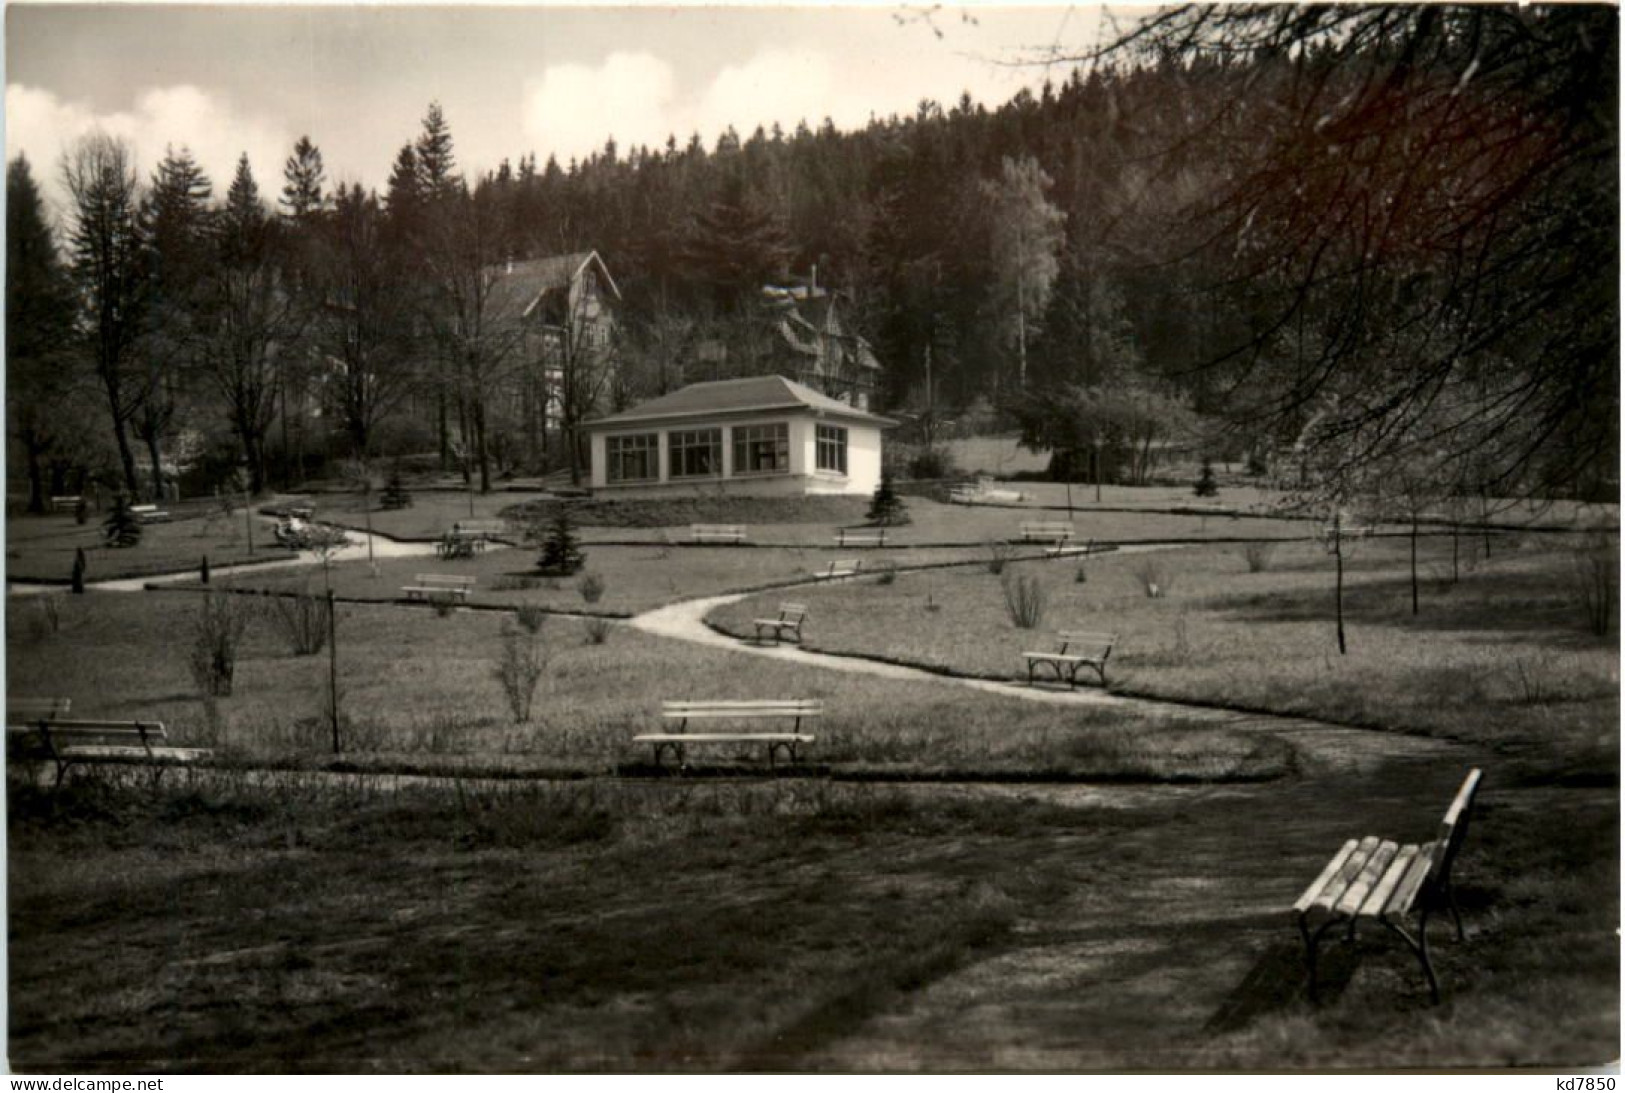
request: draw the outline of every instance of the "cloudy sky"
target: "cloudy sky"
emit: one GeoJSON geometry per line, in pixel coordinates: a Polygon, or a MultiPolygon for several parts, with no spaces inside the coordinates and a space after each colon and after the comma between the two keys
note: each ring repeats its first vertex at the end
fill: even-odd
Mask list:
{"type": "Polygon", "coordinates": [[[530,152],[568,162],[615,138],[623,148],[699,132],[709,148],[729,123],[746,136],[758,124],[834,121],[843,128],[862,125],[872,114],[908,113],[922,97],[950,103],[964,90],[991,106],[1063,69],[1013,63],[1055,46],[1082,48],[1098,35],[1103,11],[1094,6],[927,8],[903,5],[832,8],[719,7],[209,6],[10,4],[6,20],[6,142],[8,159],[24,151],[42,182],[53,182],[63,145],[95,127],[130,141],[145,175],[168,144],[189,146],[223,192],[238,153],[247,152],[263,193],[279,190],[281,166],[297,136],[308,134],[321,147],[330,178],[382,188],[396,151],[417,134],[427,103],[440,100],[454,136],[460,167],[475,174],[530,152]]]}

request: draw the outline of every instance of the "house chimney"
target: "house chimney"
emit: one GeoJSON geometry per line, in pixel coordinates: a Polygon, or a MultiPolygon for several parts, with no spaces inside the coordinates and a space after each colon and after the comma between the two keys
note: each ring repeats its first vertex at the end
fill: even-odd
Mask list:
{"type": "Polygon", "coordinates": [[[818,268],[816,262],[811,265],[810,289],[809,296],[816,298],[818,289],[817,276],[818,268]]]}

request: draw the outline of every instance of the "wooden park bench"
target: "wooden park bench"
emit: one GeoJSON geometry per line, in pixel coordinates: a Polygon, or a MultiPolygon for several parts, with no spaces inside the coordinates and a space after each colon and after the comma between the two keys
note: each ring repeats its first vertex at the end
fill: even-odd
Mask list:
{"type": "Polygon", "coordinates": [[[1021,540],[1025,542],[1045,542],[1050,544],[1050,553],[1057,554],[1075,538],[1074,526],[1068,522],[1057,522],[1035,521],[1020,523],[1021,540]]]}
{"type": "Polygon", "coordinates": [[[53,512],[74,512],[83,502],[83,497],[76,495],[71,496],[54,496],[50,498],[50,507],[53,512]]]}
{"type": "Polygon", "coordinates": [[[1455,924],[1458,941],[1466,940],[1451,883],[1451,867],[1466,834],[1471,807],[1483,774],[1477,767],[1469,772],[1449,807],[1434,841],[1403,845],[1374,836],[1348,840],[1293,906],[1293,913],[1306,946],[1310,997],[1316,998],[1316,952],[1323,934],[1346,923],[1346,939],[1353,941],[1360,920],[1376,922],[1397,934],[1419,959],[1435,1004],[1441,996],[1428,951],[1427,927],[1430,914],[1448,907],[1455,924]],[[1408,917],[1415,915],[1415,936],[1404,927],[1408,917]],[[1311,921],[1319,913],[1325,920],[1313,929],[1311,921]]]}
{"type": "Polygon", "coordinates": [[[499,540],[506,531],[506,523],[501,520],[467,520],[454,523],[451,533],[477,541],[481,547],[488,543],[499,540]]]}
{"type": "Polygon", "coordinates": [[[475,576],[420,574],[414,576],[414,584],[401,588],[408,600],[421,600],[432,602],[440,598],[465,602],[477,580],[475,576]]]}
{"type": "Polygon", "coordinates": [[[696,524],[691,527],[693,541],[698,543],[709,542],[724,542],[743,543],[747,541],[747,528],[743,525],[718,525],[696,524]]]}
{"type": "Polygon", "coordinates": [[[792,763],[796,761],[798,745],[812,743],[816,736],[800,731],[802,720],[823,715],[822,702],[815,700],[752,700],[748,701],[665,701],[662,705],[662,716],[668,723],[675,720],[679,724],[674,732],[641,734],[634,737],[634,743],[653,744],[655,765],[660,765],[664,752],[670,751],[680,766],[685,762],[687,748],[694,745],[735,744],[765,744],[769,765],[773,766],[778,752],[782,750],[792,763]],[[689,720],[794,719],[793,728],[787,732],[743,732],[687,733],[686,728],[689,720]]]}
{"type": "Polygon", "coordinates": [[[70,699],[11,699],[7,705],[7,753],[10,760],[51,762],[56,768],[55,786],[60,786],[69,767],[76,762],[147,763],[188,762],[211,754],[209,750],[160,746],[167,733],[162,722],[115,720],[69,719],[70,699]]]}
{"type": "Polygon", "coordinates": [[[797,643],[801,643],[801,628],[809,611],[805,605],[793,603],[782,603],[777,618],[752,620],[756,631],[755,640],[759,642],[763,640],[764,632],[771,632],[776,644],[787,634],[792,635],[797,643]]]}
{"type": "Polygon", "coordinates": [[[815,577],[824,580],[835,579],[856,576],[860,573],[862,566],[862,559],[842,559],[840,560],[831,560],[826,566],[815,572],[815,577]]]}
{"type": "Polygon", "coordinates": [[[169,521],[171,517],[169,512],[161,509],[155,504],[130,505],[130,512],[141,524],[169,521]]]}
{"type": "Polygon", "coordinates": [[[1075,688],[1079,670],[1087,667],[1097,672],[1102,687],[1106,682],[1106,665],[1116,641],[1116,634],[1096,632],[1058,631],[1059,647],[1055,652],[1031,651],[1022,653],[1026,660],[1029,685],[1035,682],[1035,668],[1045,664],[1053,671],[1057,682],[1064,680],[1075,688]]]}
{"type": "Polygon", "coordinates": [[[836,535],[837,547],[863,547],[884,548],[886,544],[886,529],[882,527],[877,529],[840,529],[836,535]]]}
{"type": "Polygon", "coordinates": [[[501,520],[482,521],[462,521],[455,524],[436,544],[437,555],[443,559],[466,558],[483,551],[490,542],[497,541],[506,528],[501,520]]]}

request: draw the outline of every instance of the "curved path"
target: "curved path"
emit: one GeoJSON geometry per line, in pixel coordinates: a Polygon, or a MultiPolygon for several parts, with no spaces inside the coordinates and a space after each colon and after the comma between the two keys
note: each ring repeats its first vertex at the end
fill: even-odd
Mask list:
{"type": "Polygon", "coordinates": [[[1070,689],[950,675],[870,659],[859,655],[838,655],[805,650],[796,645],[759,645],[718,632],[705,623],[705,617],[717,607],[743,600],[758,593],[736,593],[678,602],[633,617],[627,624],[648,634],[751,655],[844,672],[962,687],[1004,698],[1061,706],[1106,707],[1170,720],[1201,721],[1279,735],[1296,747],[1306,773],[1355,768],[1368,769],[1387,760],[1445,754],[1461,747],[1448,741],[1398,733],[1335,725],[1311,719],[1278,715],[1242,713],[1203,706],[1114,694],[1099,688],[1070,689]]]}
{"type": "MultiPolygon", "coordinates": [[[[435,542],[405,542],[348,528],[341,528],[351,541],[333,553],[331,562],[367,562],[369,558],[386,559],[435,555],[437,547],[435,542]]],[[[176,583],[193,579],[197,574],[196,568],[177,572],[129,578],[118,578],[87,582],[87,589],[120,592],[141,592],[149,585],[176,583]]],[[[211,569],[212,577],[223,577],[320,564],[322,558],[309,550],[295,552],[276,560],[246,565],[221,566],[211,569]]],[[[28,595],[64,591],[64,585],[18,581],[7,583],[7,594],[28,595]]],[[[272,517],[262,517],[262,525],[275,525],[277,521],[272,517]]],[[[274,539],[265,549],[275,551],[274,539]]]]}

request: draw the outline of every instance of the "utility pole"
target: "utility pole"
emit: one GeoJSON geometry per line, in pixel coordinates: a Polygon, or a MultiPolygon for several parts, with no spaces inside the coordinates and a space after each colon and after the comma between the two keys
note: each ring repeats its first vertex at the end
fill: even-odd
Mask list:
{"type": "Polygon", "coordinates": [[[337,685],[336,636],[336,606],[333,592],[330,587],[325,591],[329,616],[329,672],[331,728],[334,754],[341,754],[341,742],[339,720],[339,703],[337,685]]]}

